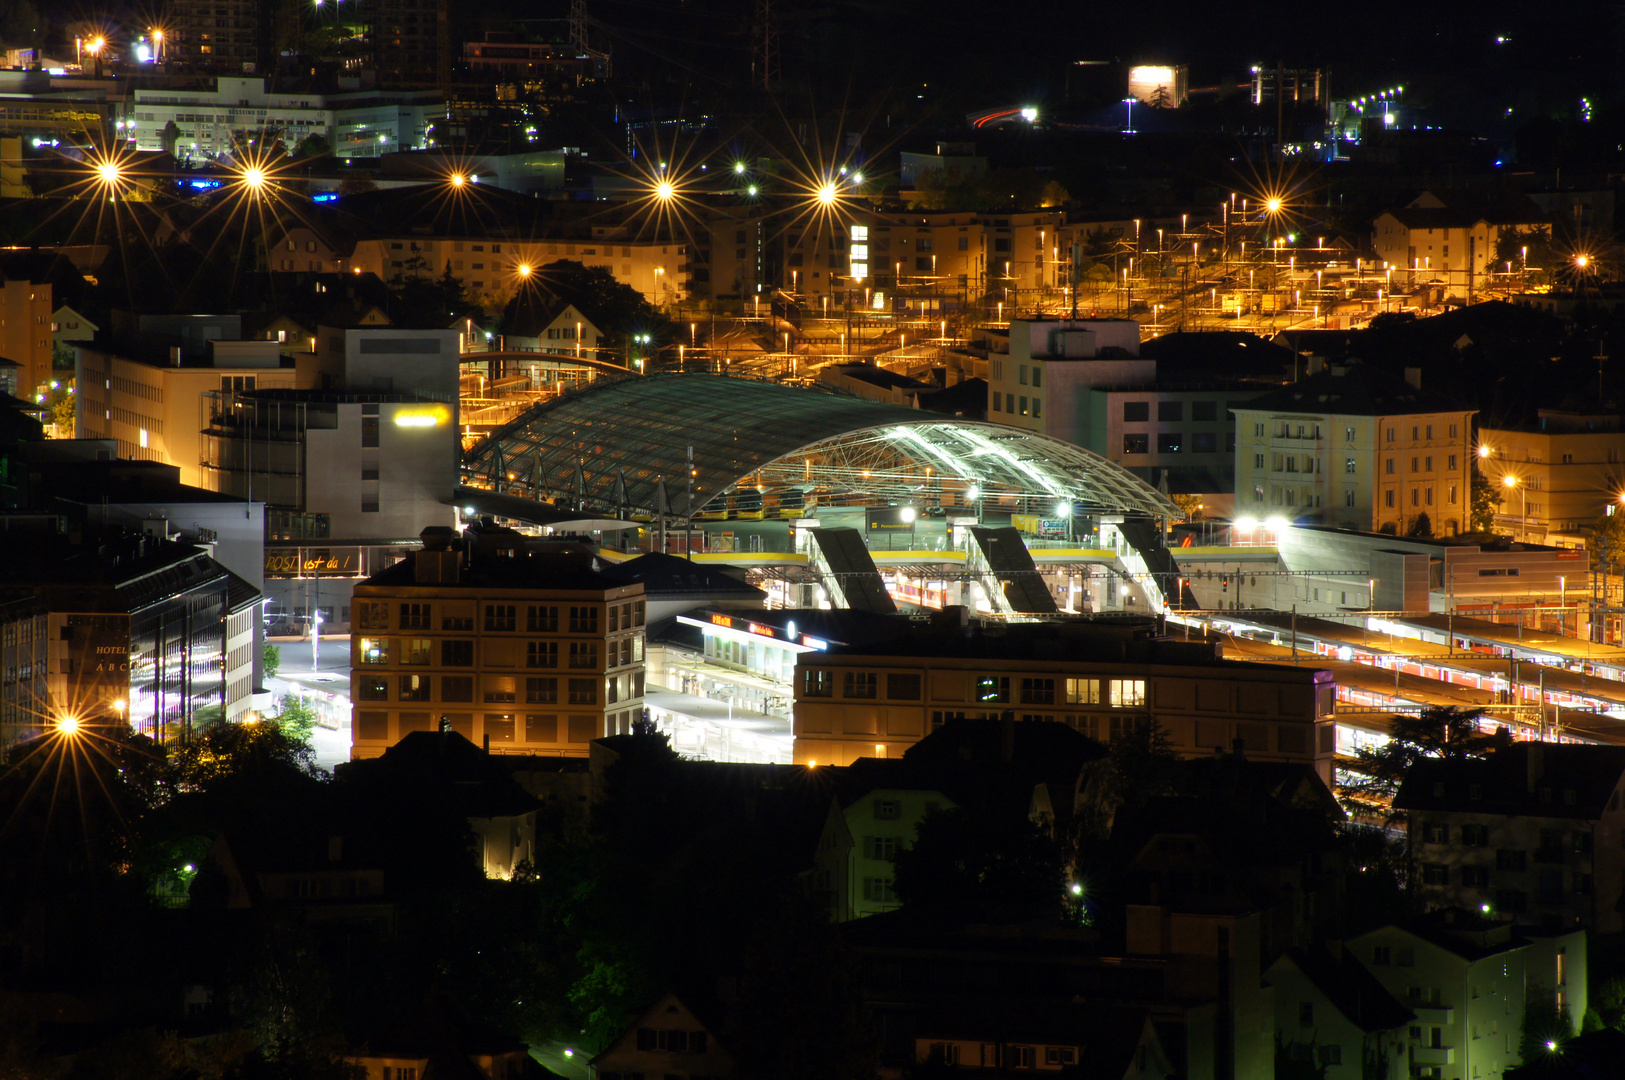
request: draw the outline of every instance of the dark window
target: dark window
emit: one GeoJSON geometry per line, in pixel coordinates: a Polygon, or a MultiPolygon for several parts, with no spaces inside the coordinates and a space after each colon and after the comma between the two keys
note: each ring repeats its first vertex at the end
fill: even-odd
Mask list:
{"type": "Polygon", "coordinates": [[[598,646],[596,642],[570,642],[568,667],[579,669],[596,669],[598,665],[598,646]]]}
{"type": "Polygon", "coordinates": [[[1145,454],[1149,452],[1149,434],[1125,434],[1123,438],[1123,454],[1128,455],[1145,454]]]}
{"type": "Polygon", "coordinates": [[[552,743],[558,741],[558,719],[556,715],[542,714],[526,714],[525,741],[529,743],[552,743]]]}
{"type": "Polygon", "coordinates": [[[474,681],[472,676],[443,676],[440,700],[448,702],[472,702],[474,697],[474,681]]]}
{"type": "Polygon", "coordinates": [[[400,628],[426,630],[430,628],[431,608],[429,604],[421,603],[402,603],[400,607],[400,628]]]}
{"type": "Polygon", "coordinates": [[[1443,823],[1430,822],[1422,824],[1423,843],[1434,844],[1448,844],[1450,840],[1450,825],[1443,823]]]}
{"type": "Polygon", "coordinates": [[[399,680],[399,700],[404,701],[422,702],[430,700],[430,677],[423,675],[400,675],[399,680]]]}
{"type": "Polygon", "coordinates": [[[568,679],[568,700],[570,704],[578,704],[591,705],[597,703],[597,679],[568,679]]]}
{"type": "Polygon", "coordinates": [[[1423,884],[1431,886],[1443,886],[1448,885],[1449,881],[1448,867],[1444,864],[1436,863],[1427,863],[1422,866],[1423,884]]]}
{"type": "Polygon", "coordinates": [[[557,678],[541,677],[527,677],[525,681],[526,687],[526,703],[555,703],[558,699],[558,682],[557,678]]]}
{"type": "Polygon", "coordinates": [[[878,693],[878,674],[873,672],[861,672],[849,671],[844,673],[843,682],[843,698],[874,699],[878,693]]]}
{"type": "Polygon", "coordinates": [[[1461,874],[1461,882],[1464,887],[1475,888],[1487,888],[1489,883],[1489,872],[1487,867],[1480,866],[1462,867],[1461,874]]]}
{"type": "Polygon", "coordinates": [[[363,417],[361,431],[361,446],[374,448],[379,446],[379,417],[363,417]]]}
{"type": "Polygon", "coordinates": [[[1511,850],[1501,849],[1496,852],[1497,870],[1511,872],[1525,872],[1527,868],[1527,852],[1520,850],[1511,850]]]}
{"type": "Polygon", "coordinates": [[[1055,682],[1054,678],[1024,677],[1022,681],[1021,694],[1021,703],[1045,705],[1054,704],[1055,700],[1055,682]]]}
{"type": "Polygon", "coordinates": [[[1214,432],[1198,432],[1191,435],[1192,453],[1218,453],[1218,434],[1214,432]]]}
{"type": "Polygon", "coordinates": [[[442,640],[441,645],[441,667],[472,667],[474,663],[474,642],[470,640],[442,640]]]}
{"type": "Polygon", "coordinates": [[[1177,401],[1159,401],[1157,409],[1158,421],[1183,421],[1183,402],[1177,401]]]}
{"type": "Polygon", "coordinates": [[[364,701],[388,701],[388,688],[387,679],[383,677],[364,676],[359,679],[358,690],[358,699],[364,701]]]}
{"type": "Polygon", "coordinates": [[[804,697],[818,697],[827,698],[833,696],[833,681],[832,672],[827,670],[809,669],[803,669],[802,692],[804,697]]]}
{"type": "Polygon", "coordinates": [[[571,606],[569,617],[569,633],[597,633],[599,626],[599,608],[591,606],[571,606]]]}
{"type": "Polygon", "coordinates": [[[494,632],[514,631],[517,626],[517,605],[511,604],[488,604],[485,609],[484,630],[494,632]]]}
{"type": "Polygon", "coordinates": [[[1159,453],[1170,454],[1180,453],[1182,449],[1183,437],[1181,433],[1175,432],[1165,432],[1158,435],[1157,444],[1159,453]]]}
{"type": "Polygon", "coordinates": [[[1460,842],[1463,846],[1476,847],[1487,847],[1489,838],[1489,830],[1487,825],[1479,824],[1463,824],[1459,829],[1460,842]]]}
{"type": "Polygon", "coordinates": [[[1201,422],[1217,421],[1217,411],[1218,403],[1214,401],[1196,401],[1191,403],[1191,420],[1201,422]]]}
{"type": "Polygon", "coordinates": [[[922,677],[918,674],[905,674],[893,673],[887,675],[887,698],[894,700],[920,700],[922,693],[922,677]]]}
{"type": "Polygon", "coordinates": [[[1139,422],[1148,421],[1150,417],[1150,407],[1149,402],[1142,401],[1138,402],[1125,402],[1123,406],[1123,421],[1128,422],[1139,422]]]}
{"type": "Polygon", "coordinates": [[[556,668],[558,664],[558,642],[539,642],[533,641],[527,643],[526,666],[532,668],[556,668]]]}

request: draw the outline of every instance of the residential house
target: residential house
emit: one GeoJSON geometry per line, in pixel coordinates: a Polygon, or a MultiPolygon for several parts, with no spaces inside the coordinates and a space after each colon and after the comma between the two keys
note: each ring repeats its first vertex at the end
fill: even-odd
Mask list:
{"type": "Polygon", "coordinates": [[[1516,923],[1564,929],[1582,926],[1600,934],[1625,930],[1625,826],[1625,747],[1520,740],[1482,759],[1420,760],[1407,775],[1395,799],[1395,808],[1405,811],[1421,899],[1431,907],[1485,910],[1516,923]]]}
{"type": "Polygon", "coordinates": [[[708,1022],[682,998],[669,992],[640,1013],[606,1048],[590,1060],[592,1080],[638,1080],[643,1077],[731,1080],[734,1073],[733,1058],[718,1038],[719,1026],[714,1019],[708,1022]]]}
{"type": "Polygon", "coordinates": [[[1059,1074],[1065,1076],[1085,1075],[1106,1080],[1159,1080],[1178,1075],[1147,1009],[1073,1005],[1031,1007],[1025,1004],[987,1002],[973,1007],[940,1007],[925,1012],[916,1024],[914,1064],[947,1074],[991,1078],[1059,1074]]]}
{"type": "Polygon", "coordinates": [[[1521,429],[1480,428],[1478,438],[1479,467],[1498,495],[1495,518],[1496,529],[1522,541],[1568,547],[1587,547],[1587,532],[1603,515],[1625,511],[1620,501],[1625,489],[1625,430],[1618,415],[1577,413],[1542,409],[1533,423],[1521,429]]]}
{"type": "Polygon", "coordinates": [[[1490,201],[1448,192],[1424,192],[1405,207],[1382,212],[1373,223],[1372,245],[1379,258],[1394,270],[1405,272],[1409,282],[1443,281],[1448,289],[1463,297],[1471,295],[1486,274],[1506,271],[1497,253],[1502,233],[1534,229],[1549,230],[1549,217],[1530,199],[1490,201]]]}
{"type": "Polygon", "coordinates": [[[1400,1080],[1411,1075],[1407,1052],[1411,1027],[1417,1020],[1416,1014],[1388,992],[1351,951],[1334,941],[1330,947],[1312,946],[1292,950],[1280,956],[1266,972],[1266,980],[1274,989],[1277,1037],[1287,1057],[1324,1070],[1324,1080],[1400,1080]]]}

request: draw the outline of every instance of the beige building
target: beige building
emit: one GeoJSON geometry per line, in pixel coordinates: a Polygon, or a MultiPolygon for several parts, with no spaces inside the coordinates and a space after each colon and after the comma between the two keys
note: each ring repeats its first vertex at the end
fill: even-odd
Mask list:
{"type": "Polygon", "coordinates": [[[17,380],[18,396],[26,400],[33,400],[38,388],[52,379],[53,335],[52,331],[53,289],[49,282],[36,283],[25,278],[18,280],[0,280],[0,356],[20,364],[17,380]]]}
{"type": "Polygon", "coordinates": [[[1480,285],[1485,274],[1510,272],[1510,268],[1497,259],[1497,245],[1503,232],[1550,228],[1545,215],[1535,203],[1525,199],[1510,205],[1487,206],[1425,192],[1404,208],[1382,212],[1373,223],[1372,243],[1379,258],[1397,272],[1404,272],[1410,282],[1441,281],[1461,296],[1480,285]]]}
{"type": "Polygon", "coordinates": [[[76,438],[115,440],[119,458],[162,462],[179,467],[181,483],[211,490],[215,485],[202,466],[206,458],[207,393],[292,388],[302,385],[296,368],[282,366],[281,345],[274,341],[212,341],[207,366],[181,366],[151,358],[136,359],[89,346],[80,346],[76,373],[79,402],[76,412],[76,438]]]}
{"type": "Polygon", "coordinates": [[[793,728],[796,763],[845,765],[863,757],[895,757],[949,719],[970,716],[1063,722],[1104,743],[1150,720],[1166,731],[1175,751],[1192,758],[1240,745],[1251,759],[1311,763],[1329,783],[1335,739],[1335,687],[1329,672],[1223,661],[1209,645],[1137,638],[1128,630],[1077,625],[1019,624],[1001,628],[1002,634],[971,634],[922,629],[884,649],[833,648],[797,656],[793,728]]]}
{"type": "Polygon", "coordinates": [[[1289,522],[1335,525],[1364,531],[1407,534],[1425,513],[1433,535],[1448,536],[1467,531],[1470,505],[1472,411],[1423,392],[1416,383],[1358,362],[1331,365],[1291,385],[1236,407],[1235,511],[1238,518],[1285,517],[1289,522]]]}
{"type": "Polygon", "coordinates": [[[1479,467],[1501,497],[1496,513],[1496,529],[1531,542],[1569,547],[1584,547],[1586,531],[1609,510],[1617,510],[1625,490],[1625,435],[1619,415],[1590,415],[1540,409],[1538,420],[1530,430],[1479,429],[1479,467]]]}
{"type": "Polygon", "coordinates": [[[472,531],[459,541],[448,527],[424,529],[424,549],[354,586],[351,695],[354,716],[352,758],[376,757],[411,731],[453,730],[494,752],[586,757],[592,739],[631,732],[643,709],[646,608],[642,586],[597,574],[582,554],[527,552],[520,534],[498,528],[472,531]]]}

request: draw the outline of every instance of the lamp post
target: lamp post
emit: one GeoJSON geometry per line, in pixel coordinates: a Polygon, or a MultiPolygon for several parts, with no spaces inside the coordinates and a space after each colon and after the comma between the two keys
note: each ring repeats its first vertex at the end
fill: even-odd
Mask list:
{"type": "Polygon", "coordinates": [[[1508,474],[1503,476],[1502,484],[1507,490],[1515,489],[1519,491],[1521,499],[1520,528],[1521,540],[1527,543],[1528,524],[1527,519],[1527,488],[1520,483],[1519,479],[1508,474]]]}

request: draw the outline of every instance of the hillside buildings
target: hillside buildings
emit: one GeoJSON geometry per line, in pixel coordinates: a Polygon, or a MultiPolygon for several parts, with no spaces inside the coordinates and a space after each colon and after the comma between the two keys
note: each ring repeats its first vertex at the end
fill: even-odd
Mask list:
{"type": "Polygon", "coordinates": [[[375,757],[413,731],[453,730],[495,752],[584,757],[593,739],[630,732],[643,713],[646,610],[643,585],[597,574],[583,552],[528,552],[523,536],[508,530],[481,527],[456,540],[450,528],[432,527],[422,531],[423,549],[356,585],[352,646],[353,758],[375,757]]]}

